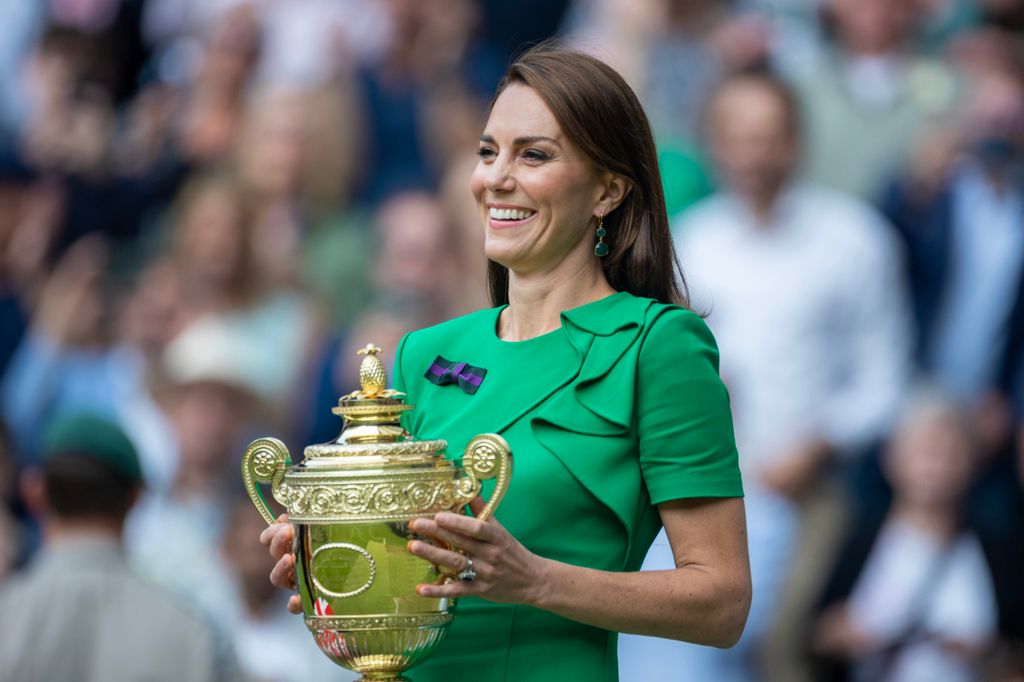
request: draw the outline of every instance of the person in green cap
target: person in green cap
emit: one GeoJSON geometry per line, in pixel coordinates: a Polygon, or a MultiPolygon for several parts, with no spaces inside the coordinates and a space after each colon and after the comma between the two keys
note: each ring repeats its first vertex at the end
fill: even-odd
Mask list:
{"type": "Polygon", "coordinates": [[[81,682],[127,680],[212,682],[237,678],[237,665],[226,648],[218,647],[216,637],[205,621],[171,596],[138,579],[122,558],[121,535],[126,515],[137,498],[143,480],[133,444],[115,424],[96,415],[78,413],[55,418],[44,433],[40,469],[27,471],[21,479],[23,498],[43,528],[43,548],[23,574],[14,576],[0,591],[0,668],[5,678],[28,682],[81,682]]]}

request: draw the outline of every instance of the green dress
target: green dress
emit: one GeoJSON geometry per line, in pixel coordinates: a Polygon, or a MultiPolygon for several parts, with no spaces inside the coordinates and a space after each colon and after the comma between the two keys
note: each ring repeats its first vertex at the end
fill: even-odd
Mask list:
{"type": "MultiPolygon", "coordinates": [[[[495,516],[530,552],[566,563],[609,571],[637,571],[661,525],[655,504],[681,498],[742,496],[742,491],[727,394],[718,374],[717,344],[700,316],[684,309],[621,292],[563,313],[559,330],[521,342],[504,342],[495,333],[502,308],[486,309],[406,336],[397,350],[393,382],[415,407],[404,426],[419,439],[447,439],[449,456],[458,459],[471,437],[484,432],[500,432],[512,447],[514,464],[510,487],[495,516]],[[438,356],[487,370],[475,395],[454,384],[436,385],[424,375],[438,356]]],[[[431,659],[406,673],[415,682],[448,682],[465,679],[476,682],[617,681],[617,634],[531,607],[493,603],[479,598],[460,599],[449,634],[431,659]]],[[[486,482],[482,496],[488,498],[494,482],[486,482]]],[[[608,594],[601,597],[614,603],[620,596],[608,594]]]]}

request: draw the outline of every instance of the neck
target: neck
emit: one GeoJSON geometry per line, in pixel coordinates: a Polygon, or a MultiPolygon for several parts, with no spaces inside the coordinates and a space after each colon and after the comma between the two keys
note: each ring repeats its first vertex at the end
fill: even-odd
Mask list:
{"type": "Polygon", "coordinates": [[[58,545],[88,536],[94,536],[106,537],[120,543],[123,527],[123,519],[108,519],[104,518],[84,519],[64,519],[50,518],[44,526],[44,539],[46,544],[52,546],[58,545]]]}
{"type": "Polygon", "coordinates": [[[560,316],[562,312],[600,299],[615,293],[605,277],[597,257],[591,254],[573,267],[572,261],[568,260],[551,272],[525,274],[509,271],[509,307],[505,310],[499,323],[499,335],[503,340],[518,341],[533,338],[557,329],[561,323],[560,316]]]}
{"type": "Polygon", "coordinates": [[[754,193],[754,192],[747,193],[742,196],[743,202],[754,218],[758,227],[769,227],[773,220],[779,200],[782,194],[784,185],[780,183],[778,187],[754,193]]]}
{"type": "Polygon", "coordinates": [[[946,541],[954,537],[958,528],[959,516],[955,507],[938,508],[931,506],[902,502],[896,502],[889,517],[907,523],[929,536],[946,541]]]}

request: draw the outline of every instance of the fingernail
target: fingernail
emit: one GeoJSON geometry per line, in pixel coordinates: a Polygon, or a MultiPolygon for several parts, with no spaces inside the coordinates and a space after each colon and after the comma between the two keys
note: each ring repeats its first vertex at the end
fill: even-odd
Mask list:
{"type": "Polygon", "coordinates": [[[417,541],[410,541],[408,544],[409,551],[414,552],[418,551],[420,549],[421,543],[417,541]]]}
{"type": "Polygon", "coordinates": [[[415,530],[422,530],[422,523],[418,519],[410,521],[409,525],[410,529],[415,530]]]}

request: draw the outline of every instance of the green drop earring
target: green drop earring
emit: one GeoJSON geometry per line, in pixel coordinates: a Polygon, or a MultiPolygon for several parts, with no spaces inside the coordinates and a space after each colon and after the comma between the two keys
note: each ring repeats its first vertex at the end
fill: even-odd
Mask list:
{"type": "Polygon", "coordinates": [[[607,255],[609,251],[608,244],[602,241],[606,234],[606,230],[603,226],[603,216],[598,216],[598,224],[596,232],[598,238],[598,242],[595,246],[594,252],[597,257],[603,257],[607,255]]]}

